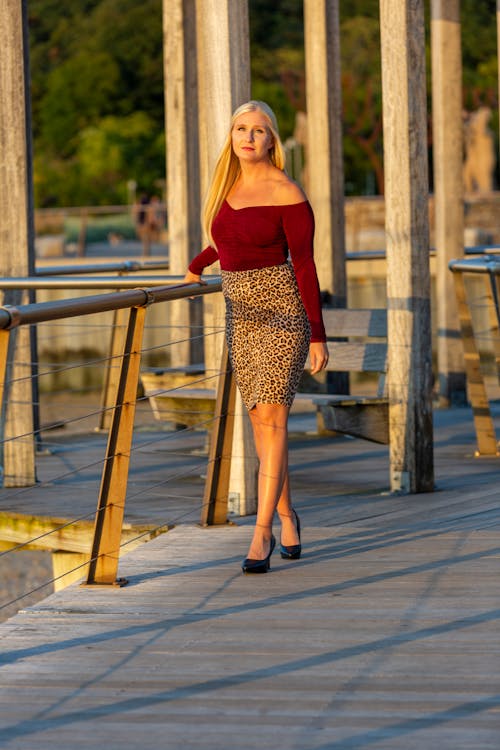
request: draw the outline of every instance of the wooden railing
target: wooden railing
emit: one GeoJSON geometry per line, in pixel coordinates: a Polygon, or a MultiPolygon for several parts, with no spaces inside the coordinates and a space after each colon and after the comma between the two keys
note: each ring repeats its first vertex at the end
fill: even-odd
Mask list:
{"type": "Polygon", "coordinates": [[[478,334],[475,330],[472,312],[472,301],[468,293],[465,275],[480,275],[484,280],[484,303],[489,321],[490,337],[497,377],[500,383],[500,258],[487,256],[475,258],[454,260],[449,265],[454,277],[456,296],[464,355],[469,397],[471,403],[477,440],[477,456],[499,456],[499,451],[481,364],[481,353],[478,344],[478,334]]]}
{"type": "MultiPolygon", "coordinates": [[[[4,405],[8,395],[7,378],[11,334],[19,327],[111,310],[128,310],[128,320],[121,353],[121,361],[111,411],[111,419],[98,499],[87,584],[119,585],[123,583],[117,576],[132,441],[144,326],[148,307],[157,303],[219,292],[221,288],[220,279],[209,279],[206,285],[184,284],[136,289],[87,297],[13,307],[5,306],[0,308],[0,401],[4,405]]],[[[226,522],[234,412],[235,389],[226,348],[223,352],[211,439],[201,523],[207,525],[226,522]]],[[[115,278],[114,283],[122,285],[124,280],[115,278]]]]}

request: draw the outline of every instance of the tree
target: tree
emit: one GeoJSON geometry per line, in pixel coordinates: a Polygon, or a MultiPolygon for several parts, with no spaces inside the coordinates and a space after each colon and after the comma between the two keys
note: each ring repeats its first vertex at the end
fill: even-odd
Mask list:
{"type": "MultiPolygon", "coordinates": [[[[163,138],[164,118],[161,0],[64,0],[29,0],[36,194],[38,204],[73,204],[84,201],[113,202],[125,195],[126,180],[134,179],[146,190],[152,190],[155,182],[164,176],[163,138]]],[[[347,194],[358,194],[383,190],[379,0],[352,0],[340,3],[345,169],[347,194]]],[[[252,97],[267,101],[276,112],[284,140],[294,132],[296,111],[305,111],[305,91],[303,19],[303,0],[249,0],[252,78],[252,97]]],[[[493,109],[492,129],[498,126],[497,101],[496,0],[461,0],[465,107],[470,110],[486,105],[493,109]]]]}
{"type": "Polygon", "coordinates": [[[38,205],[71,204],[86,202],[107,203],[126,199],[126,181],[133,178],[146,189],[152,189],[156,181],[164,176],[163,130],[164,126],[161,0],[68,0],[63,6],[56,0],[30,0],[30,11],[35,167],[35,192],[38,205]],[[101,146],[102,168],[91,161],[99,150],[101,146]],[[104,151],[108,146],[113,154],[113,169],[104,151]],[[131,139],[136,139],[134,155],[131,139]]]}

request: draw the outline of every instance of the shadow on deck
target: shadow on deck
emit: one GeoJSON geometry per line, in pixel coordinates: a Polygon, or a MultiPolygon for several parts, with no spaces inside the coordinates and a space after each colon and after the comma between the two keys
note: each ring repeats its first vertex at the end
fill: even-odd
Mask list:
{"type": "MultiPolygon", "coordinates": [[[[130,523],[180,523],[171,531],[136,549],[121,560],[120,571],[130,582],[125,588],[70,586],[1,624],[3,678],[0,708],[0,741],[3,748],[95,747],[126,748],[192,748],[244,750],[269,746],[301,750],[340,748],[497,749],[500,726],[498,670],[500,647],[498,580],[500,569],[500,509],[498,483],[500,459],[474,459],[475,438],[469,409],[436,412],[435,453],[436,493],[391,498],[387,493],[387,449],[350,439],[321,440],[303,434],[292,439],[290,455],[294,501],[303,523],[304,557],[298,562],[282,561],[275,552],[269,575],[244,577],[239,570],[251,533],[252,518],[238,519],[234,525],[204,529],[196,525],[203,482],[200,472],[199,433],[178,438],[175,450],[149,450],[148,431],[136,433],[142,465],[132,468],[130,494],[141,496],[140,502],[126,501],[130,523]],[[192,481],[145,498],[138,493],[144,476],[150,482],[181,462],[192,462],[192,481]]],[[[39,505],[57,514],[70,502],[77,513],[85,494],[80,487],[71,498],[67,490],[45,494],[39,505]]],[[[89,441],[80,436],[61,444],[61,451],[49,458],[71,464],[74,448],[90,450],[89,441]]],[[[500,410],[493,404],[497,425],[500,410]]]]}

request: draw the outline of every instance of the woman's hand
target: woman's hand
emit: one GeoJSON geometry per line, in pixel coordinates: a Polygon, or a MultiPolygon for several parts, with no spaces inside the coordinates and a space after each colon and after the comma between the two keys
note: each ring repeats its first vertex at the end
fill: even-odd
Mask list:
{"type": "Polygon", "coordinates": [[[326,344],[323,342],[311,342],[309,348],[310,370],[311,374],[315,374],[326,368],[329,358],[328,350],[326,344]]]}
{"type": "Polygon", "coordinates": [[[183,283],[192,283],[207,284],[201,279],[201,275],[195,274],[188,270],[185,275],[184,280],[183,278],[183,283]]]}
{"type": "MultiPolygon", "coordinates": [[[[185,275],[183,282],[184,283],[192,284],[196,283],[202,285],[206,285],[206,281],[202,280],[201,275],[195,274],[188,270],[185,275]]],[[[188,299],[192,300],[196,298],[193,296],[188,299]]]]}

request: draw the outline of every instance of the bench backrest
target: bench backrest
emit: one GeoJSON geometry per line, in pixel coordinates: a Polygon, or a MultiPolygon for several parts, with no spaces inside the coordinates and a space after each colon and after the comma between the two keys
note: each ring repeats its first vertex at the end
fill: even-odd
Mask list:
{"type": "Polygon", "coordinates": [[[330,358],[327,370],[341,372],[372,372],[385,373],[387,369],[387,313],[385,309],[349,309],[323,308],[323,315],[328,342],[330,358]],[[334,339],[347,339],[340,342],[334,339]]]}

